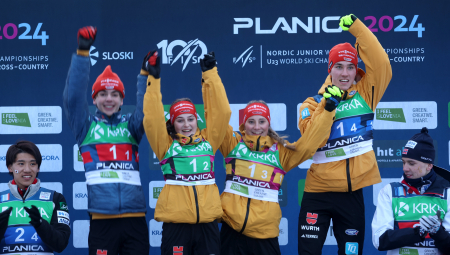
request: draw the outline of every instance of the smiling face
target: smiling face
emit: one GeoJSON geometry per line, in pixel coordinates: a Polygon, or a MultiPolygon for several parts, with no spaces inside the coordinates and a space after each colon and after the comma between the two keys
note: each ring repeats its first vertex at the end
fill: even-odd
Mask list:
{"type": "Polygon", "coordinates": [[[332,68],[330,72],[330,73],[332,80],[333,85],[337,86],[338,87],[343,91],[348,90],[355,80],[356,75],[357,71],[355,66],[353,63],[346,61],[340,61],[335,64],[332,68]]]}
{"type": "Polygon", "coordinates": [[[244,128],[247,135],[258,136],[267,136],[270,124],[266,118],[260,115],[255,115],[249,118],[248,118],[245,124],[244,128]]]}
{"type": "Polygon", "coordinates": [[[114,113],[119,111],[120,106],[124,105],[123,104],[123,99],[121,96],[120,92],[110,89],[106,89],[108,90],[103,90],[99,92],[98,93],[94,99],[93,104],[97,106],[98,109],[109,117],[113,115],[114,113]]]}
{"type": "Polygon", "coordinates": [[[197,129],[197,121],[196,117],[192,114],[186,113],[188,114],[182,114],[176,117],[173,124],[176,132],[185,136],[190,136],[196,133],[197,129]]]}
{"type": "Polygon", "coordinates": [[[24,152],[17,154],[16,159],[14,163],[7,168],[13,175],[18,188],[23,189],[29,186],[33,183],[36,178],[38,171],[39,173],[39,168],[36,160],[33,155],[24,152]]]}
{"type": "Polygon", "coordinates": [[[433,165],[428,163],[423,163],[423,162],[408,158],[404,157],[402,158],[403,164],[403,170],[406,177],[410,179],[417,179],[424,176],[428,174],[432,168],[433,165]]]}

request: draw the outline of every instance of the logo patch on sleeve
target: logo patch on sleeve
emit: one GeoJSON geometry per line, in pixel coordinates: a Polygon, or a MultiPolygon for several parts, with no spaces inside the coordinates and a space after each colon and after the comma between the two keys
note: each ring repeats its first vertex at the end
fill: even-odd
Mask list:
{"type": "Polygon", "coordinates": [[[60,202],[60,209],[68,212],[69,210],[66,202],[60,202]]]}
{"type": "Polygon", "coordinates": [[[48,200],[50,199],[51,193],[49,192],[41,192],[39,198],[39,199],[48,200]]]}
{"type": "Polygon", "coordinates": [[[66,225],[70,226],[70,221],[68,219],[64,218],[62,218],[58,217],[58,223],[66,224],[66,225]]]}
{"type": "Polygon", "coordinates": [[[62,217],[66,218],[70,220],[69,213],[65,211],[57,210],[57,215],[58,217],[62,217]]]}
{"type": "Polygon", "coordinates": [[[304,119],[310,116],[311,116],[308,108],[305,108],[301,113],[302,119],[304,119]]]}

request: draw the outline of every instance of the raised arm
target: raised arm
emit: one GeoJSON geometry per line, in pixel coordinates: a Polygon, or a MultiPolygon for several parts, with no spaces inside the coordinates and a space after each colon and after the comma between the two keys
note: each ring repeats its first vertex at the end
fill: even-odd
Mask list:
{"type": "Polygon", "coordinates": [[[206,123],[207,127],[205,131],[208,142],[211,144],[214,154],[223,141],[226,133],[231,115],[231,111],[225,90],[221,80],[218,74],[214,52],[205,55],[204,59],[200,60],[202,72],[202,91],[205,113],[206,123]]]}
{"type": "Polygon", "coordinates": [[[67,120],[77,140],[78,144],[81,144],[89,127],[89,114],[88,103],[86,99],[87,89],[89,81],[90,66],[89,57],[89,50],[95,39],[96,35],[96,28],[90,27],[83,27],[78,32],[78,47],[77,54],[73,55],[63,94],[63,106],[67,120]]]}
{"type": "Polygon", "coordinates": [[[362,95],[368,105],[374,110],[381,99],[392,77],[392,70],[388,56],[376,37],[365,25],[365,24],[353,15],[348,15],[353,21],[348,30],[353,35],[356,37],[355,47],[357,50],[360,57],[365,64],[366,74],[362,77],[361,81],[357,84],[359,93],[362,95]]]}
{"type": "Polygon", "coordinates": [[[160,86],[160,60],[157,55],[157,51],[152,51],[144,57],[143,71],[140,71],[148,74],[147,87],[144,97],[143,111],[144,113],[144,119],[143,123],[146,135],[152,149],[159,160],[162,160],[164,156],[170,147],[170,146],[173,141],[171,137],[167,133],[164,110],[160,86]]]}
{"type": "Polygon", "coordinates": [[[128,124],[128,127],[134,138],[136,138],[139,144],[145,131],[144,129],[143,122],[144,117],[143,106],[144,96],[146,89],[147,80],[149,75],[147,71],[141,69],[141,71],[137,78],[136,108],[132,115],[131,114],[130,120],[128,124]]]}

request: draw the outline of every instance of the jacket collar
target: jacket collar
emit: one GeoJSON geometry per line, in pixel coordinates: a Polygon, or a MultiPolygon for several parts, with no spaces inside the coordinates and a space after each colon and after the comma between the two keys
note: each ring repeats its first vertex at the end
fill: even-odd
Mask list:
{"type": "Polygon", "coordinates": [[[121,112],[121,108],[119,108],[119,111],[114,113],[114,114],[109,117],[97,108],[95,113],[95,117],[97,121],[110,124],[119,123],[121,120],[122,116],[121,112]]]}
{"type": "Polygon", "coordinates": [[[40,188],[40,181],[37,177],[36,179],[38,181],[34,184],[31,184],[26,191],[23,198],[21,195],[20,195],[17,188],[18,188],[16,184],[12,184],[12,181],[9,181],[8,185],[10,190],[11,194],[18,199],[22,200],[26,200],[26,199],[35,195],[40,188]]]}

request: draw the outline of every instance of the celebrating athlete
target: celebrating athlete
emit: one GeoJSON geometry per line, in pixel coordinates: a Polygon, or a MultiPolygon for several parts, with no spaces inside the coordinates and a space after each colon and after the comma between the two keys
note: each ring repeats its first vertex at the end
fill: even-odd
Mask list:
{"type": "Polygon", "coordinates": [[[233,132],[233,128],[229,126],[220,149],[225,158],[226,166],[226,180],[225,189],[221,196],[222,207],[224,212],[222,219],[221,238],[221,254],[231,255],[236,254],[261,255],[268,254],[281,254],[278,242],[279,228],[281,217],[281,211],[278,201],[278,192],[287,172],[296,167],[302,162],[310,158],[330,131],[334,116],[334,110],[341,99],[341,91],[336,87],[330,86],[323,100],[317,105],[315,121],[311,129],[307,132],[294,144],[290,144],[276,133],[271,127],[271,117],[269,108],[263,100],[249,102],[243,112],[239,129],[241,133],[233,132]]]}
{"type": "Polygon", "coordinates": [[[334,232],[339,248],[338,254],[362,254],[365,229],[365,218],[363,192],[362,188],[381,182],[380,174],[372,147],[374,110],[381,99],[389,83],[392,76],[391,66],[387,55],[375,36],[361,21],[351,14],[341,18],[340,25],[344,31],[348,31],[356,37],[355,49],[348,43],[339,44],[333,47],[329,53],[328,76],[316,96],[307,98],[300,107],[299,129],[303,135],[312,129],[316,120],[317,106],[320,101],[327,86],[332,84],[344,91],[343,98],[336,110],[336,117],[330,132],[320,144],[320,149],[313,155],[313,163],[307,173],[305,188],[300,210],[298,228],[298,254],[320,254],[332,219],[334,232]],[[367,73],[358,68],[358,55],[364,62],[367,73]],[[314,218],[316,228],[309,228],[301,227],[312,225],[307,221],[314,218]]]}
{"type": "Polygon", "coordinates": [[[231,112],[225,90],[217,71],[215,56],[213,52],[207,54],[200,61],[202,72],[202,91],[207,129],[199,130],[197,123],[197,112],[195,106],[190,99],[186,98],[175,100],[170,107],[170,118],[166,123],[160,88],[160,61],[156,51],[148,53],[147,61],[145,69],[149,73],[147,90],[144,99],[144,126],[149,143],[159,160],[166,183],[159,196],[156,206],[154,216],[155,220],[163,222],[161,254],[168,255],[181,253],[186,254],[220,254],[220,238],[217,220],[222,216],[218,187],[215,183],[214,170],[214,155],[224,138],[231,112]]]}
{"type": "Polygon", "coordinates": [[[136,108],[134,112],[126,114],[121,112],[121,108],[125,94],[124,86],[118,75],[112,71],[111,66],[107,66],[93,84],[91,96],[97,109],[95,114],[90,114],[86,98],[89,79],[90,67],[89,50],[96,37],[97,29],[92,27],[83,27],[78,32],[78,53],[73,55],[63,95],[65,113],[70,126],[75,136],[84,163],[88,196],[88,212],[90,213],[89,254],[93,255],[102,252],[109,255],[122,254],[148,254],[150,249],[149,242],[148,228],[145,218],[147,208],[140,179],[138,146],[144,134],[143,123],[143,99],[148,74],[143,70],[138,74],[136,108]]]}

